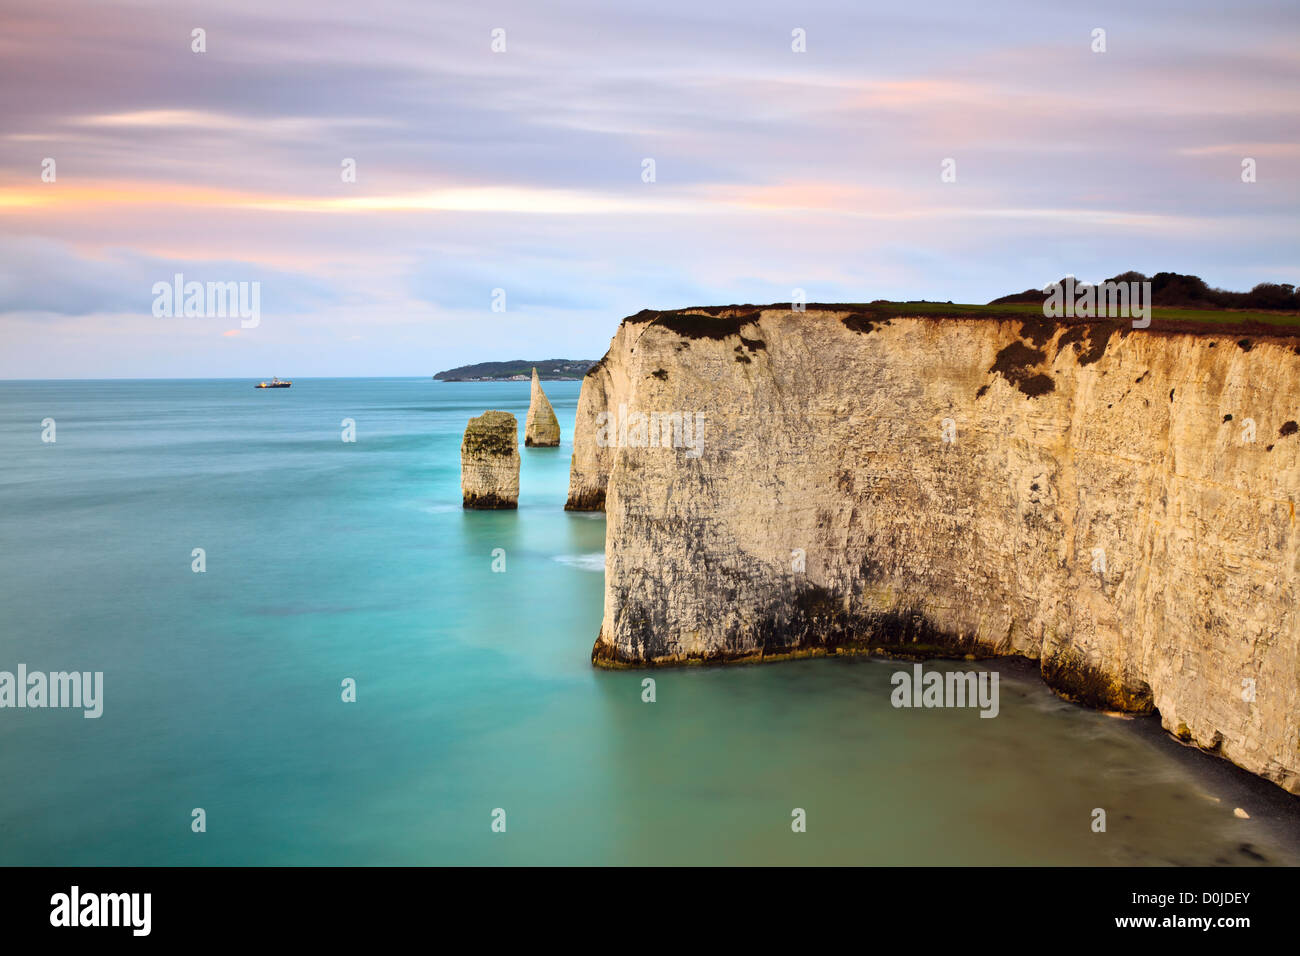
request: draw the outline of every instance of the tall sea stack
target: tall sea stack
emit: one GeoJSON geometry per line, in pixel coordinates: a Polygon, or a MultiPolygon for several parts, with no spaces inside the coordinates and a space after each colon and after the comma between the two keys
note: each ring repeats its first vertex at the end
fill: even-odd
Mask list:
{"type": "Polygon", "coordinates": [[[467,509],[517,509],[520,465],[517,436],[517,420],[513,414],[492,410],[470,420],[464,433],[461,449],[463,507],[467,509]]]}
{"type": "Polygon", "coordinates": [[[541,387],[536,367],[532,371],[531,394],[530,406],[526,417],[525,436],[525,445],[529,447],[552,447],[560,445],[560,431],[559,424],[552,407],[541,387]]]}

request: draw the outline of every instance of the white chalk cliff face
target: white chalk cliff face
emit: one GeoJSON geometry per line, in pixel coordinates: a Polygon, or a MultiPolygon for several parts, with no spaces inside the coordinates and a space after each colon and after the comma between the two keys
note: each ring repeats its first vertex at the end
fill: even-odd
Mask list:
{"type": "Polygon", "coordinates": [[[579,403],[568,508],[607,510],[606,605],[592,660],[610,666],[762,658],[865,650],[922,656],[1021,655],[1039,661],[1045,682],[1067,697],[1093,706],[1141,712],[1156,707],[1170,732],[1300,794],[1300,543],[1295,514],[1300,485],[1300,345],[1293,339],[1165,332],[1016,320],[891,318],[832,311],[640,313],[621,325],[604,360],[585,378],[579,403]],[[636,413],[702,413],[705,422],[697,458],[684,447],[647,447],[636,413]]]}
{"type": "Polygon", "coordinates": [[[542,389],[536,368],[532,368],[530,404],[525,423],[525,447],[553,447],[560,445],[560,427],[552,406],[542,389]]]}

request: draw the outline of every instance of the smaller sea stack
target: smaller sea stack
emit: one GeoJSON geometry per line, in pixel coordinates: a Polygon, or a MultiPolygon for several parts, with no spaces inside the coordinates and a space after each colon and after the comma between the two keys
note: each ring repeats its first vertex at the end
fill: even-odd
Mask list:
{"type": "Polygon", "coordinates": [[[526,417],[525,434],[525,446],[530,447],[554,447],[560,445],[560,427],[552,406],[541,387],[537,370],[534,366],[532,373],[530,406],[526,417]]]}
{"type": "Polygon", "coordinates": [[[490,410],[470,420],[464,433],[461,449],[463,507],[467,509],[516,509],[518,500],[520,465],[517,435],[517,421],[514,415],[504,411],[490,410]]]}

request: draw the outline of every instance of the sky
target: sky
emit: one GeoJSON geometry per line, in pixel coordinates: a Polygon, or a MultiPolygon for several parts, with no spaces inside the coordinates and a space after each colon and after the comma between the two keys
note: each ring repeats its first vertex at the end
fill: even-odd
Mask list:
{"type": "Polygon", "coordinates": [[[464,363],[521,358],[600,358],[622,317],[646,308],[787,301],[801,288],[810,302],[900,299],[982,302],[1071,274],[1094,281],[1128,270],[1193,272],[1218,287],[1242,290],[1264,281],[1300,282],[1300,7],[1293,2],[930,2],[922,4],[567,0],[453,3],[436,0],[0,0],[0,378],[424,376],[464,363]],[[156,285],[184,281],[258,283],[258,324],[223,315],[155,315],[156,285]],[[1255,182],[1241,181],[1244,158],[1255,160],[1255,182]]]}

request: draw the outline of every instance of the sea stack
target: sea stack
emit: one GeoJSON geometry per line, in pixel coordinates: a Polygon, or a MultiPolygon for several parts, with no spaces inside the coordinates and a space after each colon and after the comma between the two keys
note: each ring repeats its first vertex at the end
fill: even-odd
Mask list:
{"type": "Polygon", "coordinates": [[[558,421],[550,403],[541,387],[536,367],[532,371],[531,394],[530,406],[526,417],[525,436],[525,446],[530,447],[554,447],[560,445],[560,430],[558,421]]]}
{"type": "Polygon", "coordinates": [[[467,509],[517,509],[520,465],[517,436],[517,421],[514,415],[503,411],[490,410],[470,420],[464,433],[461,449],[463,507],[467,509]]]}

